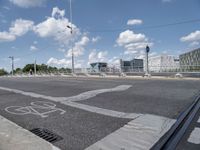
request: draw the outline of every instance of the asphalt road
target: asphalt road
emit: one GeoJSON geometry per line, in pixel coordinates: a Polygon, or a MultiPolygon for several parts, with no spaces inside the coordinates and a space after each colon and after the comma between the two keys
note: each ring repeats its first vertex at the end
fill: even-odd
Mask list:
{"type": "MultiPolygon", "coordinates": [[[[151,114],[176,119],[183,110],[192,103],[196,94],[199,93],[200,87],[200,80],[167,80],[159,79],[115,79],[76,78],[54,77],[40,77],[38,78],[0,78],[0,87],[15,89],[26,92],[30,92],[53,97],[71,97],[88,91],[114,88],[121,85],[130,85],[131,87],[122,91],[112,91],[94,95],[92,97],[85,100],[76,100],[77,103],[120,112],[146,114],[151,114]]],[[[34,128],[45,128],[50,130],[63,137],[63,140],[54,143],[55,145],[64,150],[78,150],[84,149],[98,141],[128,123],[132,119],[113,117],[93,112],[89,112],[78,108],[68,106],[58,102],[52,102],[57,106],[54,108],[58,108],[66,112],[61,115],[59,110],[48,114],[48,116],[43,118],[39,115],[31,114],[16,115],[9,112],[5,109],[11,106],[23,106],[21,107],[34,106],[30,103],[38,101],[53,103],[47,99],[41,98],[36,98],[16,93],[3,90],[0,90],[0,115],[16,123],[26,129],[30,130],[34,128]]]]}

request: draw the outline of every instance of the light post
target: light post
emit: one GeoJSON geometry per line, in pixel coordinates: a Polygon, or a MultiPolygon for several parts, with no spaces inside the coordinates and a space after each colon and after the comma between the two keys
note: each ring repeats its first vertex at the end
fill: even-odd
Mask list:
{"type": "Polygon", "coordinates": [[[150,49],[148,45],[146,47],[146,66],[147,64],[146,68],[146,72],[147,76],[149,73],[149,69],[148,58],[148,54],[150,51],[150,49]]]}
{"type": "Polygon", "coordinates": [[[14,56],[9,56],[10,60],[11,58],[12,64],[12,77],[14,74],[14,56]]]}
{"type": "MultiPolygon", "coordinates": [[[[70,19],[71,25],[67,25],[67,28],[71,29],[70,30],[71,36],[73,33],[72,20],[72,7],[71,0],[70,1],[70,19]]],[[[73,45],[71,46],[72,56],[72,75],[74,72],[74,58],[73,45]]]]}

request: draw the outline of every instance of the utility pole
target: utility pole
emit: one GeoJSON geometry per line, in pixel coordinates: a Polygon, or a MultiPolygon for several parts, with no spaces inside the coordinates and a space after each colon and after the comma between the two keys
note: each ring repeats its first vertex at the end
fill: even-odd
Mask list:
{"type": "Polygon", "coordinates": [[[9,56],[10,60],[11,58],[12,64],[12,77],[14,74],[14,56],[9,56]]]}
{"type": "Polygon", "coordinates": [[[35,58],[34,67],[34,74],[36,77],[36,60],[35,58]]]}
{"type": "MultiPolygon", "coordinates": [[[[71,24],[67,26],[71,31],[70,32],[72,36],[73,33],[72,20],[72,5],[71,0],[70,1],[70,20],[71,24]]],[[[74,72],[74,58],[73,45],[71,46],[72,56],[72,75],[74,72]]]]}

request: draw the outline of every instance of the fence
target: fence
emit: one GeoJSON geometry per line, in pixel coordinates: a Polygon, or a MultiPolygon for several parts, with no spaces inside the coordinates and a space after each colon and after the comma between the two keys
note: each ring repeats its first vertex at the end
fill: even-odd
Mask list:
{"type": "MultiPolygon", "coordinates": [[[[143,76],[146,72],[146,70],[142,67],[123,67],[121,68],[113,66],[114,67],[102,67],[98,69],[100,70],[94,70],[90,68],[75,68],[74,73],[73,75],[77,75],[78,76],[82,75],[86,76],[93,75],[97,75],[101,76],[102,74],[105,75],[115,75],[120,76],[123,74],[130,76],[135,76],[135,75],[139,76],[143,76]]],[[[183,76],[199,77],[200,79],[200,65],[192,66],[187,66],[183,65],[185,66],[178,66],[180,67],[174,66],[149,66],[149,73],[153,76],[174,76],[179,73],[182,74],[183,74],[183,76]]],[[[63,70],[56,70],[52,71],[37,71],[36,77],[37,76],[70,76],[73,74],[69,71],[63,70]]],[[[17,72],[13,75],[18,76],[32,76],[35,74],[34,73],[31,75],[30,72],[24,72],[20,71],[22,72],[17,72]]]]}

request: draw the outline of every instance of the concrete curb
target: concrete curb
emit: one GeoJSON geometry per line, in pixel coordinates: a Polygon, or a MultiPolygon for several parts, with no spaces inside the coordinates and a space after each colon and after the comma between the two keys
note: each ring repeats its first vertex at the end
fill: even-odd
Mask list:
{"type": "Polygon", "coordinates": [[[0,149],[3,150],[43,150],[61,150],[50,143],[37,136],[25,129],[24,129],[16,124],[1,116],[0,117],[0,149]]]}

